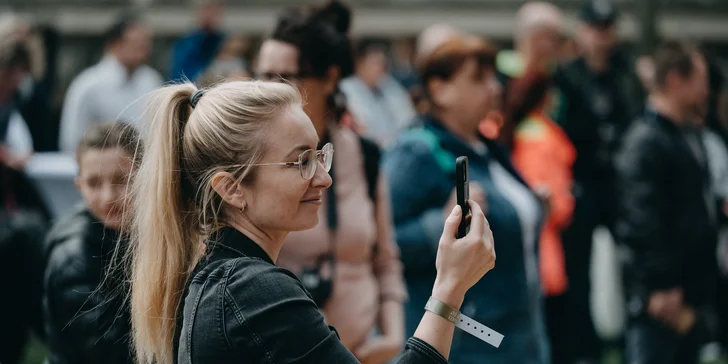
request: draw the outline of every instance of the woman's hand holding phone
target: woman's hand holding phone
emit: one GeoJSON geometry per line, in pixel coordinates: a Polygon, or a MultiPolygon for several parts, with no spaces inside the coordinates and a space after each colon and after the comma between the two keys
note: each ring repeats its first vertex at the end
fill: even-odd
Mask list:
{"type": "Polygon", "coordinates": [[[458,240],[456,236],[462,215],[462,208],[455,204],[446,220],[443,233],[440,240],[436,259],[437,277],[433,289],[433,297],[453,307],[459,309],[462,304],[465,293],[489,271],[494,267],[496,256],[494,248],[493,236],[484,214],[479,205],[470,199],[468,203],[472,214],[469,233],[464,237],[458,240]]]}

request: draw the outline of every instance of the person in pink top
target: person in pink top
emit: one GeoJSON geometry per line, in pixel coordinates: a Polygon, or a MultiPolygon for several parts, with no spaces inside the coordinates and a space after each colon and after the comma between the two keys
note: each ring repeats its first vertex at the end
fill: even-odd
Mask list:
{"type": "Polygon", "coordinates": [[[279,18],[271,37],[262,44],[257,64],[256,78],[269,81],[284,80],[294,83],[305,96],[304,110],[312,121],[322,143],[332,142],[337,155],[330,172],[334,185],[323,194],[318,226],[310,230],[290,233],[279,256],[278,265],[288,269],[298,275],[330,324],[336,328],[344,345],[352,351],[361,362],[375,364],[388,362],[402,350],[405,338],[403,304],[407,298],[398,248],[394,241],[387,183],[378,172],[379,151],[374,143],[363,139],[347,126],[349,116],[337,85],[341,78],[350,75],[353,70],[346,33],[346,22],[336,21],[346,18],[338,1],[323,7],[302,7],[290,9],[279,18]]]}

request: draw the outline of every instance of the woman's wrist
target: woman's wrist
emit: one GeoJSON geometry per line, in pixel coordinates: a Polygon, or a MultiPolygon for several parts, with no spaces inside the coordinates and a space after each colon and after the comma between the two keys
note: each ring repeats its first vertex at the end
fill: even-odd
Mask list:
{"type": "Polygon", "coordinates": [[[463,303],[465,293],[456,288],[455,285],[441,283],[436,279],[434,286],[433,285],[432,297],[442,302],[455,309],[459,310],[463,303]]]}

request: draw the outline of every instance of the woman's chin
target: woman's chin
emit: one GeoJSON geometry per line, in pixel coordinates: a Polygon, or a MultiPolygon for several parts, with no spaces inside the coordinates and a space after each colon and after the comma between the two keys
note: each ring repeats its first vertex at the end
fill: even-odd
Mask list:
{"type": "Polygon", "coordinates": [[[294,229],[290,230],[293,231],[303,231],[312,229],[317,226],[319,222],[319,218],[318,214],[311,214],[311,217],[307,216],[299,220],[294,229]]]}

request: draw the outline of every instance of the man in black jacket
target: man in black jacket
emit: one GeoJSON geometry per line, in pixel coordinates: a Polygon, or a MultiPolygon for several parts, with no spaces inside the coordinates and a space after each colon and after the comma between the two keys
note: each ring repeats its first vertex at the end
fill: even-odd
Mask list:
{"type": "Polygon", "coordinates": [[[618,47],[617,26],[618,13],[609,0],[590,0],[580,13],[580,22],[576,40],[583,52],[582,56],[560,67],[554,77],[560,92],[553,117],[562,126],[577,150],[577,157],[573,166],[575,209],[572,224],[562,235],[569,286],[564,298],[563,338],[554,338],[554,361],[566,363],[581,362],[599,362],[601,346],[591,316],[590,294],[591,290],[590,277],[593,233],[597,226],[604,226],[613,231],[615,211],[614,155],[630,122],[639,115],[644,105],[644,94],[639,80],[634,72],[634,61],[618,47]]]}
{"type": "Polygon", "coordinates": [[[630,128],[617,159],[618,191],[618,216],[616,228],[617,239],[628,251],[625,273],[629,320],[626,336],[626,355],[628,364],[684,364],[697,363],[705,324],[713,320],[706,317],[714,301],[716,271],[717,203],[712,198],[706,154],[695,126],[697,107],[705,102],[708,93],[706,60],[695,48],[677,43],[667,43],[655,55],[655,88],[644,116],[630,128]]]}
{"type": "Polygon", "coordinates": [[[50,350],[50,364],[126,364],[134,362],[129,340],[131,328],[129,309],[126,300],[129,288],[124,279],[122,262],[127,243],[119,238],[119,231],[122,225],[124,207],[127,203],[126,188],[136,144],[136,133],[130,126],[118,123],[96,125],[88,130],[77,150],[79,173],[76,181],[85,203],[57,222],[47,237],[48,261],[46,269],[43,306],[50,350]]]}

